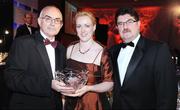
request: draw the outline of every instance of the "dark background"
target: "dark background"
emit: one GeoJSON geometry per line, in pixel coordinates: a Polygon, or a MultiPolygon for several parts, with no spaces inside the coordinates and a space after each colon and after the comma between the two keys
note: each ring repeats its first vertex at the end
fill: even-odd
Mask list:
{"type": "MultiPolygon", "coordinates": [[[[3,38],[5,38],[6,44],[4,45],[0,44],[0,52],[7,52],[9,49],[12,42],[13,30],[13,0],[0,0],[0,39],[3,38]],[[7,35],[4,34],[5,30],[9,30],[10,33],[7,35]]],[[[4,66],[0,66],[0,110],[7,110],[8,102],[11,95],[9,90],[7,89],[5,84],[4,80],[3,76],[4,78],[3,72],[5,67],[4,66]]]]}
{"type": "Polygon", "coordinates": [[[0,45],[0,51],[2,52],[6,51],[4,52],[8,52],[11,44],[12,43],[13,33],[13,0],[0,0],[0,39],[5,39],[5,45],[1,44],[0,45]],[[7,35],[5,35],[5,30],[8,30],[9,32],[9,34],[7,35]]]}

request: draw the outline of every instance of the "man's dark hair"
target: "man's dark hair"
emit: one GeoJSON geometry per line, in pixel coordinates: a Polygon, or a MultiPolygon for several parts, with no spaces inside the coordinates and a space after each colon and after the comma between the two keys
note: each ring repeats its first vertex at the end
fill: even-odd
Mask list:
{"type": "Polygon", "coordinates": [[[135,20],[138,21],[139,21],[139,16],[135,9],[131,7],[121,7],[123,8],[119,8],[116,12],[115,17],[115,22],[117,25],[117,20],[118,16],[128,14],[132,16],[132,18],[133,16],[135,20]]]}

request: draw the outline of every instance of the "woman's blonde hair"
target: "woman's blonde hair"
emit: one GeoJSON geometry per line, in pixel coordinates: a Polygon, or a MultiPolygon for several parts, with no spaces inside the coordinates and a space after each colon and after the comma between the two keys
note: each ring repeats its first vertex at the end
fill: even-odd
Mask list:
{"type": "Polygon", "coordinates": [[[76,21],[78,17],[84,16],[88,16],[91,20],[94,26],[95,24],[96,26],[96,19],[93,13],[86,11],[82,11],[78,12],[75,16],[75,21],[76,21]]]}

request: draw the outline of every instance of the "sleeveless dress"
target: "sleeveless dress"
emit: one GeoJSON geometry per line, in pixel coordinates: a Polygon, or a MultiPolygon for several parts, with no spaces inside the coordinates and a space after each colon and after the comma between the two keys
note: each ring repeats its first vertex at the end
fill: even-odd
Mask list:
{"type": "MultiPolygon", "coordinates": [[[[108,55],[108,53],[106,49],[104,49],[99,52],[98,51],[97,55],[92,63],[85,63],[81,62],[71,59],[71,55],[69,59],[67,59],[67,67],[72,69],[79,70],[83,70],[85,69],[89,71],[87,75],[88,76],[88,80],[86,85],[92,85],[100,83],[105,81],[110,82],[112,81],[112,68],[110,65],[110,59],[108,55]],[[98,55],[102,52],[101,51],[103,51],[101,59],[101,66],[94,64],[98,55]]],[[[110,110],[110,104],[107,97],[106,93],[88,92],[83,95],[84,96],[78,97],[65,97],[65,110],[110,110]]],[[[71,51],[71,53],[72,55],[73,48],[75,47],[73,47],[71,51]]]]}

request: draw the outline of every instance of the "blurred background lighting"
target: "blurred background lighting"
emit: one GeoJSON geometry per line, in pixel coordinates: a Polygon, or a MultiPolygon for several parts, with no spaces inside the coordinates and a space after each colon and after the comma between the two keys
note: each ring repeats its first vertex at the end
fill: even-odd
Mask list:
{"type": "Polygon", "coordinates": [[[179,16],[180,14],[180,5],[174,5],[172,9],[174,10],[172,10],[175,16],[179,16]]]}
{"type": "Polygon", "coordinates": [[[7,30],[5,30],[5,34],[8,35],[9,33],[9,31],[7,30]]]}
{"type": "Polygon", "coordinates": [[[2,38],[1,40],[0,38],[0,44],[4,43],[3,42],[2,38]]]}

